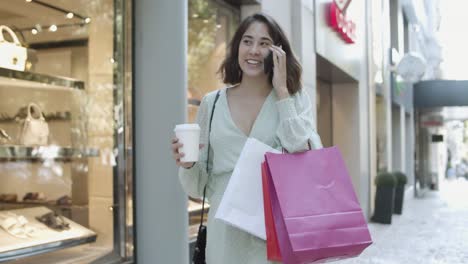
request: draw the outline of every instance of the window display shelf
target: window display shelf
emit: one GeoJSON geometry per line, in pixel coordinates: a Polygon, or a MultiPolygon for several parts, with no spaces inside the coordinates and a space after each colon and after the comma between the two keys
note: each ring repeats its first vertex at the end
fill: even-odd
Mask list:
{"type": "Polygon", "coordinates": [[[0,201],[0,210],[15,208],[27,207],[44,206],[54,209],[61,209],[80,208],[86,208],[88,207],[84,205],[62,204],[57,204],[57,200],[38,200],[36,201],[30,200],[26,201],[0,201]],[[9,208],[4,208],[6,207],[11,207],[9,208]]]}
{"type": "Polygon", "coordinates": [[[4,145],[0,147],[0,161],[23,160],[45,160],[49,159],[66,161],[74,159],[84,158],[89,157],[95,157],[99,156],[99,150],[94,148],[83,148],[61,147],[52,145],[50,146],[40,146],[36,147],[15,145],[4,145]]]}
{"type": "Polygon", "coordinates": [[[4,211],[0,211],[0,214],[4,214],[8,212],[23,216],[27,219],[27,225],[35,228],[35,234],[27,237],[28,238],[21,238],[8,234],[4,229],[0,228],[0,262],[2,262],[38,254],[88,243],[95,242],[97,237],[96,233],[66,218],[65,220],[69,225],[70,229],[61,231],[56,231],[37,221],[36,218],[52,211],[44,207],[35,207],[31,208],[4,211]]]}
{"type": "Polygon", "coordinates": [[[32,83],[39,84],[34,86],[34,87],[39,87],[43,86],[47,87],[54,86],[63,88],[80,89],[84,89],[84,82],[79,80],[74,79],[65,77],[54,76],[37,73],[31,72],[26,72],[18,71],[2,68],[0,68],[0,84],[14,85],[11,80],[17,81],[17,84],[21,85],[25,82],[24,86],[33,87],[33,86],[29,85],[32,83]]]}
{"type": "MultiPolygon", "coordinates": [[[[43,113],[46,122],[65,121],[71,121],[72,119],[71,114],[68,110],[63,112],[47,113],[43,113]]],[[[0,113],[0,123],[7,123],[18,122],[18,119],[25,119],[26,116],[22,116],[18,114],[14,116],[9,116],[8,114],[4,113],[0,113]]]]}

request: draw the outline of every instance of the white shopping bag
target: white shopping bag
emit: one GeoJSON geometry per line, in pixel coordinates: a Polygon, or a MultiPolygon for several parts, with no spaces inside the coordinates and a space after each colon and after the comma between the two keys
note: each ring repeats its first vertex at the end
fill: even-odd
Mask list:
{"type": "Polygon", "coordinates": [[[263,200],[261,165],[264,160],[264,156],[265,152],[281,153],[281,152],[253,138],[248,138],[241,153],[217,211],[215,217],[229,224],[260,238],[266,240],[263,200]]]}

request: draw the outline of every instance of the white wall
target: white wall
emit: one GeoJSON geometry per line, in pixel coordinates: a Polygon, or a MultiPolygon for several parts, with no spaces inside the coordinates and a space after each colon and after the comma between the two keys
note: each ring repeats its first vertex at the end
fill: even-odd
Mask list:
{"type": "Polygon", "coordinates": [[[370,188],[371,166],[371,155],[370,150],[371,140],[369,128],[371,115],[369,113],[371,108],[369,104],[369,100],[372,89],[369,89],[369,62],[370,60],[368,51],[370,47],[367,34],[368,32],[367,26],[368,26],[370,12],[368,7],[369,3],[366,1],[355,1],[356,6],[349,10],[349,17],[355,20],[358,29],[357,38],[357,44],[362,43],[360,44],[358,53],[360,55],[359,62],[359,84],[358,89],[359,123],[358,121],[359,137],[358,146],[360,159],[359,176],[359,193],[357,194],[365,215],[369,217],[370,200],[370,196],[369,192],[370,188]],[[354,8],[358,9],[359,11],[355,10],[354,8]]]}
{"type": "Polygon", "coordinates": [[[357,41],[353,44],[348,44],[339,37],[338,33],[333,30],[328,24],[328,17],[327,6],[332,1],[328,0],[315,0],[315,6],[316,14],[315,18],[316,26],[316,52],[328,60],[358,81],[361,77],[360,71],[362,66],[366,60],[363,60],[365,50],[363,48],[365,45],[365,36],[366,32],[365,27],[365,21],[366,15],[365,8],[366,4],[365,1],[352,1],[347,10],[347,18],[356,23],[357,35],[357,41]]]}
{"type": "Polygon", "coordinates": [[[288,38],[290,38],[292,29],[291,22],[292,17],[291,16],[291,0],[280,0],[282,1],[274,0],[262,0],[262,11],[271,16],[276,20],[285,32],[288,38]]]}
{"type": "MultiPolygon", "coordinates": [[[[342,151],[350,171],[357,195],[365,213],[369,213],[370,168],[369,113],[369,92],[368,83],[367,52],[368,48],[366,35],[367,5],[366,1],[353,1],[348,8],[346,17],[356,23],[357,37],[355,44],[347,44],[328,24],[328,18],[327,5],[331,2],[327,0],[317,0],[315,1],[302,1],[303,9],[308,10],[312,5],[314,9],[315,35],[314,33],[315,52],[355,79],[357,83],[333,84],[333,144],[338,145],[342,151]]],[[[307,23],[302,23],[302,32],[311,32],[313,28],[307,28],[307,23]]],[[[307,52],[310,46],[304,46],[301,50],[307,52]]]]}
{"type": "Polygon", "coordinates": [[[318,80],[317,83],[317,87],[319,102],[319,107],[317,110],[317,126],[318,132],[320,136],[324,147],[329,147],[333,145],[333,128],[332,119],[333,121],[332,112],[332,88],[330,83],[325,82],[318,80]]]}
{"type": "Polygon", "coordinates": [[[187,105],[187,66],[186,62],[187,38],[187,0],[176,1],[156,0],[140,0],[135,2],[135,33],[134,76],[135,80],[134,95],[135,126],[134,130],[135,146],[134,150],[136,171],[135,177],[136,215],[136,252],[138,263],[145,263],[184,264],[189,263],[187,198],[180,185],[177,175],[178,169],[171,156],[170,147],[170,140],[173,136],[173,129],[175,124],[185,122],[187,105]]]}
{"type": "MultiPolygon", "coordinates": [[[[315,105],[316,95],[316,75],[314,30],[313,1],[308,1],[286,0],[282,1],[266,0],[262,0],[262,11],[272,16],[280,25],[289,39],[291,43],[294,53],[302,64],[303,72],[302,80],[303,84],[303,89],[308,92],[313,105],[315,105]]],[[[313,113],[314,120],[316,120],[316,108],[314,108],[313,113]]]]}
{"type": "Polygon", "coordinates": [[[354,187],[362,205],[362,200],[368,190],[363,189],[361,185],[361,177],[365,177],[365,175],[361,175],[361,164],[360,145],[361,141],[359,127],[359,94],[358,83],[353,84],[332,84],[333,108],[332,118],[333,128],[333,144],[337,146],[340,150],[346,163],[349,172],[351,176],[354,187]]]}
{"type": "Polygon", "coordinates": [[[383,13],[383,21],[384,21],[382,29],[384,33],[383,34],[383,49],[384,53],[383,60],[383,80],[385,112],[386,132],[386,147],[387,167],[388,171],[392,171],[393,162],[392,149],[393,146],[392,141],[392,113],[391,90],[391,74],[389,61],[390,39],[390,22],[389,9],[390,11],[389,1],[385,0],[382,0],[384,12],[383,13]]]}
{"type": "MultiPolygon", "coordinates": [[[[316,105],[316,95],[317,91],[316,82],[316,64],[315,41],[314,28],[315,24],[314,15],[314,8],[313,1],[301,1],[293,0],[291,3],[291,38],[290,38],[295,53],[302,65],[303,73],[302,79],[304,88],[309,94],[312,104],[316,105]]],[[[317,120],[317,109],[313,108],[313,114],[314,120],[317,120]]]]}

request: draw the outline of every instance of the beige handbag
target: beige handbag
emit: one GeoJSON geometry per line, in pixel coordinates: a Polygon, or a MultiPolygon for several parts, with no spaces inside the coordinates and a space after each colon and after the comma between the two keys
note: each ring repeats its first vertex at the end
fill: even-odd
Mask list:
{"type": "Polygon", "coordinates": [[[47,123],[44,118],[43,114],[39,106],[33,103],[29,103],[27,110],[27,115],[26,119],[22,123],[21,130],[19,140],[19,144],[31,146],[32,145],[48,145],[49,128],[47,123]]]}
{"type": "Polygon", "coordinates": [[[0,24],[0,68],[6,68],[19,71],[24,71],[27,58],[27,49],[21,46],[21,44],[18,38],[14,32],[8,27],[0,24]],[[9,34],[12,40],[12,42],[5,40],[4,35],[5,32],[9,34]]]}

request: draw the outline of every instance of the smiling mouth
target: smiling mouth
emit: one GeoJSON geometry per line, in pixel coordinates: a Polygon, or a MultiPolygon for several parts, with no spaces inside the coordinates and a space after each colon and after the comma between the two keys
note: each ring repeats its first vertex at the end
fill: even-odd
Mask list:
{"type": "Polygon", "coordinates": [[[262,62],[255,60],[246,60],[247,64],[256,66],[261,64],[262,62]]]}

